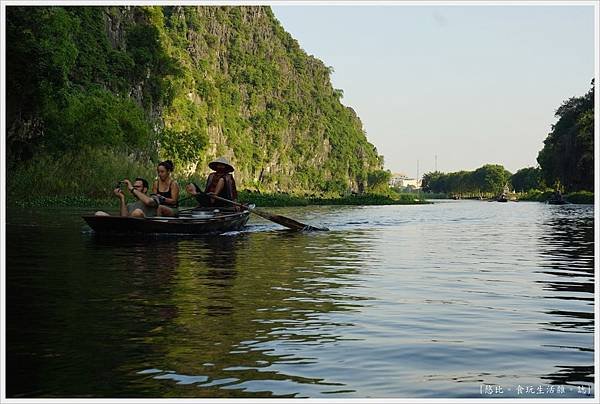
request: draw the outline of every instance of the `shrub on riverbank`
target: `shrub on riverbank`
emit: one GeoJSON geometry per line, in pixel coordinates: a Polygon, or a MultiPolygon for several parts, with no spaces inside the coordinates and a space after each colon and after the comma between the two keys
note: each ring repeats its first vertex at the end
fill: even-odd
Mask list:
{"type": "Polygon", "coordinates": [[[565,198],[568,202],[575,204],[594,204],[594,194],[593,192],[585,191],[581,191],[572,193],[566,195],[565,198]]]}
{"type": "MultiPolygon", "coordinates": [[[[273,207],[323,205],[382,205],[415,204],[428,203],[410,194],[405,194],[396,199],[384,195],[368,194],[335,198],[325,198],[292,196],[285,194],[263,194],[255,192],[242,190],[239,194],[239,201],[245,203],[251,203],[259,207],[273,207]]],[[[25,207],[98,207],[117,206],[117,198],[91,198],[84,196],[40,196],[29,198],[15,199],[11,198],[9,204],[14,206],[25,207]]],[[[180,207],[193,207],[196,203],[192,198],[181,202],[180,207]]],[[[189,195],[183,193],[182,199],[189,195]]]]}
{"type": "Polygon", "coordinates": [[[241,190],[238,194],[238,199],[244,203],[252,203],[259,207],[280,206],[306,206],[310,204],[310,202],[308,198],[301,196],[297,196],[283,193],[277,194],[270,194],[256,192],[245,190],[241,190]]]}
{"type": "Polygon", "coordinates": [[[552,194],[551,190],[544,191],[536,189],[532,189],[524,193],[518,195],[518,201],[530,201],[545,202],[552,194]]]}
{"type": "Polygon", "coordinates": [[[150,181],[155,177],[155,166],[151,163],[142,163],[133,156],[124,151],[96,150],[83,150],[78,153],[66,153],[58,157],[52,157],[45,155],[39,156],[18,165],[7,168],[7,203],[14,205],[25,205],[42,201],[57,203],[62,200],[61,205],[80,205],[83,200],[105,200],[109,199],[118,179],[142,177],[150,181]]]}
{"type": "Polygon", "coordinates": [[[118,210],[118,203],[116,198],[90,198],[83,196],[38,196],[28,199],[11,200],[8,204],[10,206],[15,206],[23,208],[41,208],[64,207],[87,207],[97,209],[114,206],[115,210],[118,210]]]}
{"type": "Polygon", "coordinates": [[[416,194],[409,194],[386,195],[376,194],[361,194],[348,196],[340,198],[311,198],[310,201],[312,205],[385,205],[408,204],[419,204],[426,203],[424,199],[418,198],[416,194]]]}
{"type": "MultiPolygon", "coordinates": [[[[156,176],[156,165],[146,156],[139,159],[125,151],[101,150],[82,150],[78,153],[66,153],[57,158],[46,156],[39,156],[17,166],[7,167],[7,205],[26,207],[75,206],[85,207],[117,205],[117,199],[111,194],[119,179],[142,177],[152,183],[156,176]]],[[[352,205],[378,205],[422,203],[417,194],[401,194],[390,190],[387,195],[379,194],[366,194],[342,196],[332,193],[324,195],[302,195],[262,193],[245,190],[239,190],[239,200],[245,203],[253,203],[260,206],[352,205]]],[[[196,174],[189,177],[176,177],[182,190],[180,199],[189,197],[183,189],[187,183],[194,182],[203,188],[205,179],[196,174]]],[[[195,200],[182,201],[181,206],[194,206],[195,200]]]]}
{"type": "Polygon", "coordinates": [[[423,198],[430,199],[450,199],[449,195],[445,193],[441,193],[427,192],[428,193],[423,193],[421,194],[423,198]]]}
{"type": "Polygon", "coordinates": [[[286,194],[266,194],[249,191],[240,191],[239,196],[239,200],[245,203],[253,203],[259,206],[298,206],[321,205],[383,205],[406,204],[413,204],[426,203],[423,199],[418,198],[416,194],[401,194],[391,193],[387,195],[381,194],[356,194],[345,196],[297,196],[286,194]]]}
{"type": "MultiPolygon", "coordinates": [[[[530,201],[545,202],[549,200],[552,196],[555,191],[548,189],[544,191],[536,189],[532,189],[526,193],[519,195],[518,200],[521,201],[530,201]]],[[[575,204],[594,204],[594,193],[587,191],[579,191],[564,195],[563,197],[567,202],[575,204]]]]}

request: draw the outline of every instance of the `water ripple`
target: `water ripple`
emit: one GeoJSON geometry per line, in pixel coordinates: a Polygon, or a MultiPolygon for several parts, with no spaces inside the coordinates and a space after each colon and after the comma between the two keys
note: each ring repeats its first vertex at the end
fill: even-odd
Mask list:
{"type": "Polygon", "coordinates": [[[593,206],[557,207],[534,203],[495,204],[471,201],[454,201],[418,206],[277,208],[272,212],[332,228],[325,233],[293,233],[255,217],[245,230],[215,237],[162,237],[107,239],[85,232],[77,211],[9,212],[7,223],[7,345],[8,393],[10,397],[311,397],[315,398],[400,397],[481,397],[481,385],[505,386],[507,392],[519,385],[566,386],[565,397],[577,397],[577,387],[594,385],[594,227],[593,206]]]}

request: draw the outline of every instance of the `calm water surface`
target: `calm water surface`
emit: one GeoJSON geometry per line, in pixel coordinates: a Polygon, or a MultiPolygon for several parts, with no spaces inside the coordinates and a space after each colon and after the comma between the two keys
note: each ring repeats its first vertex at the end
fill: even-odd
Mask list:
{"type": "Polygon", "coordinates": [[[106,238],[95,236],[79,217],[88,210],[7,211],[7,286],[7,395],[11,397],[298,397],[328,398],[369,397],[482,397],[591,398],[594,382],[594,251],[593,206],[554,206],[535,203],[493,203],[474,201],[447,201],[425,206],[287,208],[270,210],[305,221],[330,227],[330,233],[292,234],[267,221],[252,218],[247,231],[214,237],[106,238]]]}

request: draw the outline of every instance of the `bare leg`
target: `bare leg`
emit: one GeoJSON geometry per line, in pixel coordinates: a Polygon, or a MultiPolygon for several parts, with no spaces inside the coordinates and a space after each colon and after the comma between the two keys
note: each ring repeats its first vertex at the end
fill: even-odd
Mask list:
{"type": "Polygon", "coordinates": [[[133,210],[130,216],[135,217],[143,218],[145,217],[144,212],[140,209],[137,209],[133,210]]]}
{"type": "Polygon", "coordinates": [[[171,217],[175,216],[175,215],[174,211],[170,208],[166,206],[162,205],[160,205],[157,210],[157,215],[160,216],[167,217],[171,217]]]}

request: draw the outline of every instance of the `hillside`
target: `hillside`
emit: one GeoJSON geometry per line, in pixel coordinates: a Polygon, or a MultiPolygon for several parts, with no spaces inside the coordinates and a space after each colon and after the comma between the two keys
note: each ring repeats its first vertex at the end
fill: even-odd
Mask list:
{"type": "Polygon", "coordinates": [[[7,154],[11,169],[17,170],[42,156],[76,155],[91,149],[108,150],[148,164],[167,158],[174,159],[178,176],[201,175],[207,172],[207,162],[219,155],[227,156],[236,167],[236,177],[242,188],[278,191],[331,192],[364,191],[370,174],[382,169],[382,158],[368,141],[360,120],[354,111],[340,102],[342,91],[332,87],[330,77],[332,69],[303,51],[297,41],[286,32],[268,7],[210,7],[206,6],[128,7],[7,7],[7,154]]]}

